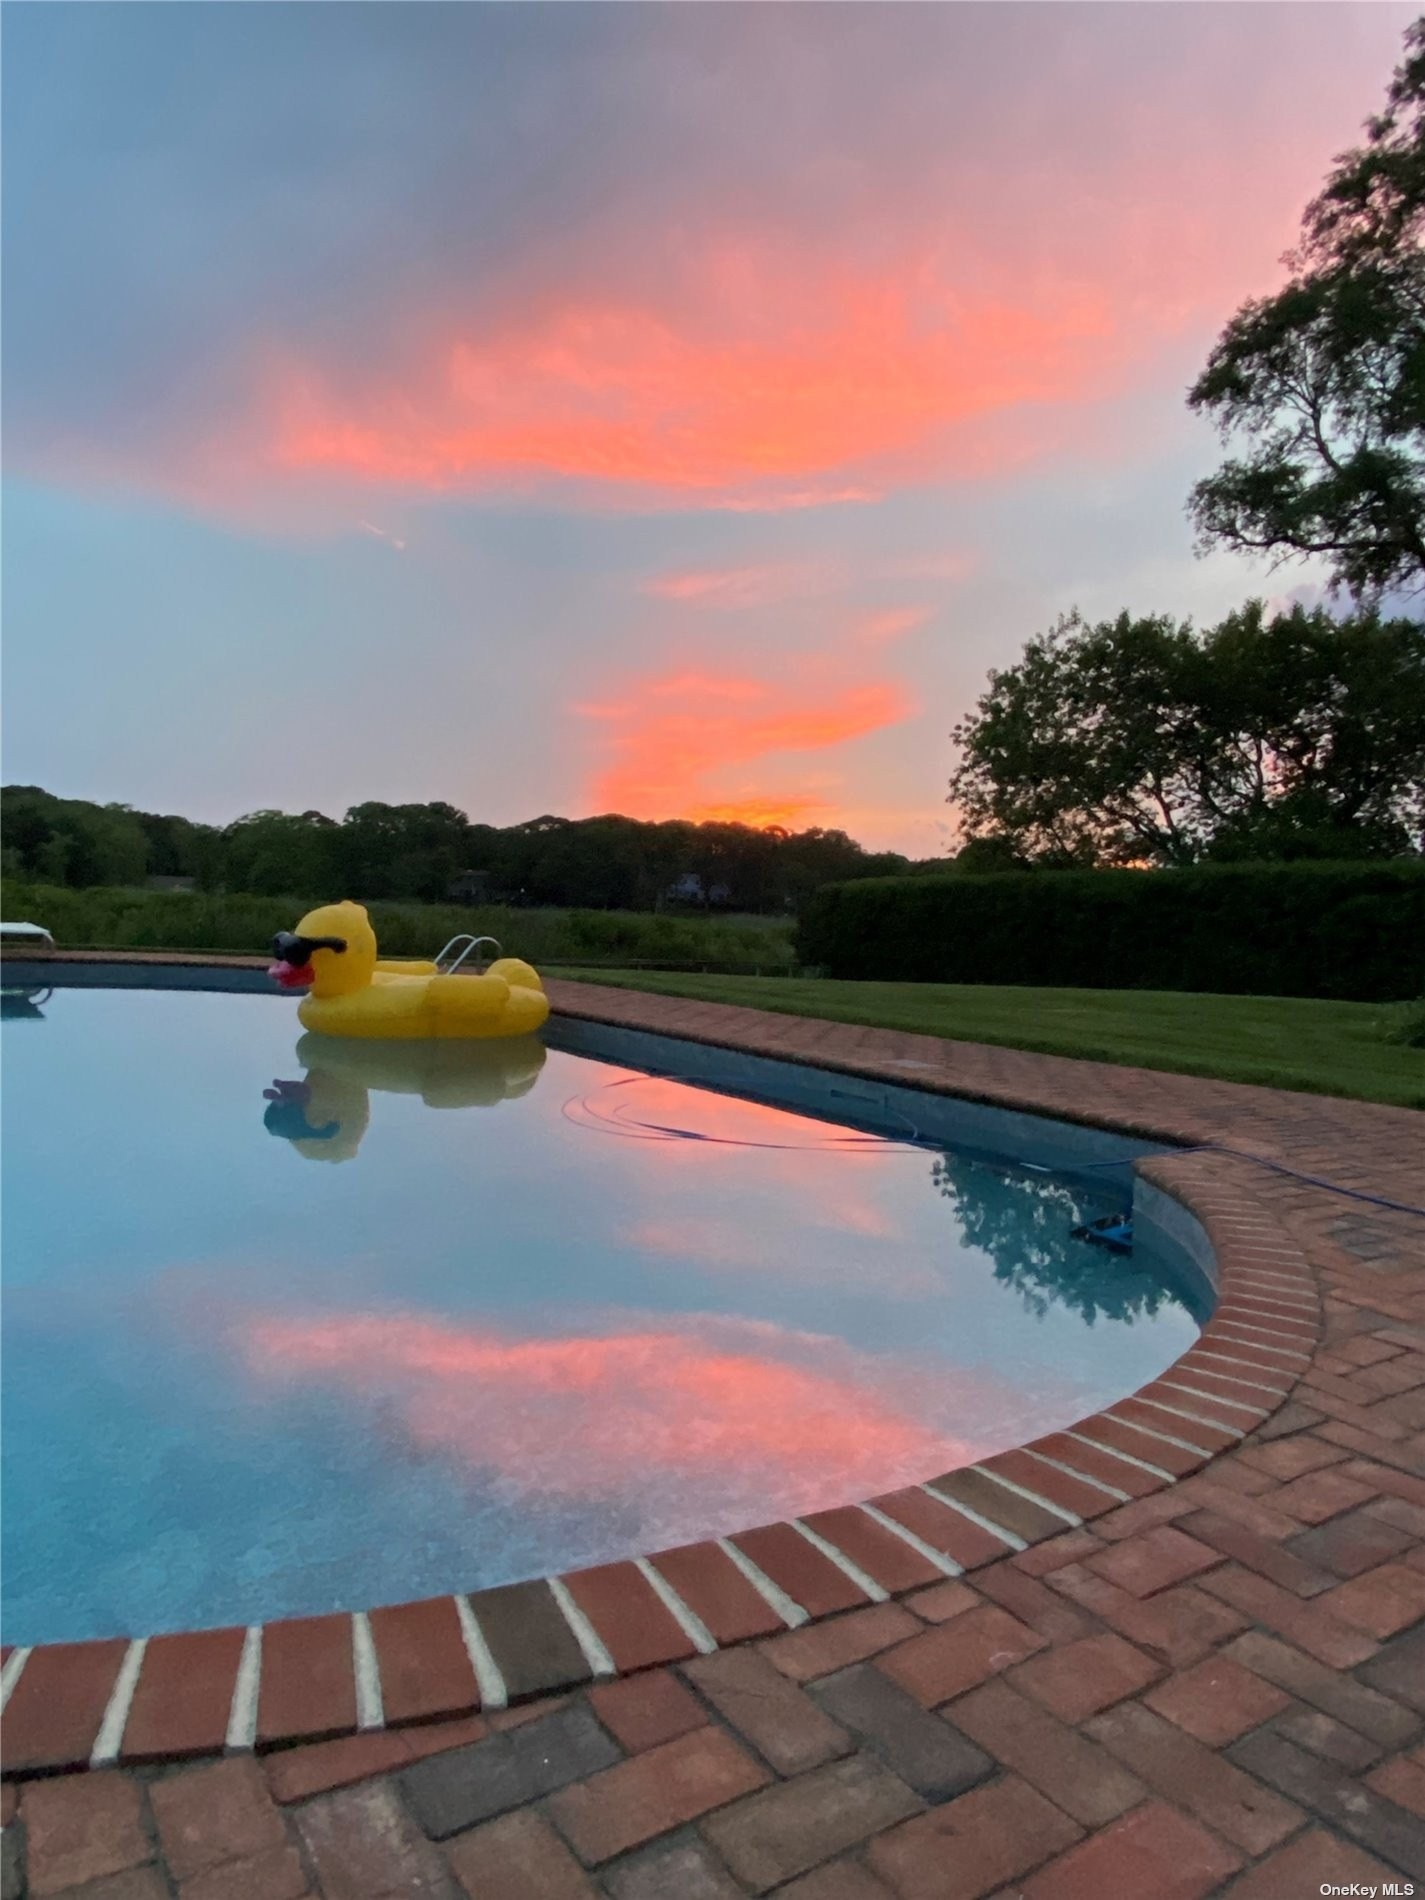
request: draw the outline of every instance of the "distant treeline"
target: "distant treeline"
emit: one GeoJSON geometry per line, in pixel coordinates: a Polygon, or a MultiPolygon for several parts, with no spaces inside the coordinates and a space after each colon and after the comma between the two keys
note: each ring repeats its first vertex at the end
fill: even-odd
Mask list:
{"type": "MultiPolygon", "coordinates": [[[[61,799],[35,786],[9,786],[0,791],[0,840],[6,877],[63,888],[140,887],[153,878],[190,880],[197,890],[319,899],[347,895],[364,900],[484,903],[639,911],[698,909],[786,914],[823,883],[917,872],[922,866],[896,853],[870,853],[840,830],[761,830],[730,823],[642,822],[614,815],[576,820],[547,815],[506,828],[474,823],[450,804],[359,804],[337,820],[314,810],[295,815],[263,809],[222,828],[120,806],[61,799]]],[[[922,868],[945,870],[948,861],[931,859],[922,868]]]]}

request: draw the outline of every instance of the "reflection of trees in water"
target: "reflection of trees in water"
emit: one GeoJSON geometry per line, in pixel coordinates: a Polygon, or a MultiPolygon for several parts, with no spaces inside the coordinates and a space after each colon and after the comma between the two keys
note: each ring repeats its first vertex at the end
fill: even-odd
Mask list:
{"type": "Polygon", "coordinates": [[[40,1006],[49,1001],[53,991],[47,987],[8,987],[0,991],[0,1018],[44,1020],[43,1010],[40,1006]]]}
{"type": "Polygon", "coordinates": [[[938,1190],[952,1202],[964,1244],[990,1256],[996,1280],[1013,1288],[1033,1315],[1043,1317],[1055,1303],[1070,1308],[1091,1324],[1099,1318],[1129,1322],[1150,1317],[1174,1297],[1152,1274],[1137,1266],[1131,1256],[1116,1255],[1089,1242],[1071,1239],[1071,1229],[1085,1219],[1084,1203],[1069,1186],[1051,1178],[1017,1178],[961,1157],[946,1155],[935,1158],[931,1175],[938,1190]]]}

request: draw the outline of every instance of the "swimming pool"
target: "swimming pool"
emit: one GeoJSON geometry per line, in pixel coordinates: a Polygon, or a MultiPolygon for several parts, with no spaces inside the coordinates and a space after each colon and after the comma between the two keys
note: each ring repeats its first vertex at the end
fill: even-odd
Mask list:
{"type": "Polygon", "coordinates": [[[301,1037],[288,999],[256,994],[79,987],[7,1006],[4,1030],[4,1639],[17,1644],[248,1622],[484,1587],[718,1534],[905,1485],[1082,1417],[1153,1377],[1192,1342],[1212,1295],[1188,1250],[1146,1221],[1127,1259],[1070,1238],[1074,1226],[1127,1204],[1130,1156],[1147,1144],[621,1032],[556,1022],[541,1044],[355,1045],[301,1037]]]}

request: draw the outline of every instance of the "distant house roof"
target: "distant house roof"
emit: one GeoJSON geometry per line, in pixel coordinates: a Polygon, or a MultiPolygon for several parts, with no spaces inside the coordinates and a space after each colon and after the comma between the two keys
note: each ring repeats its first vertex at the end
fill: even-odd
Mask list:
{"type": "Polygon", "coordinates": [[[447,887],[447,895],[452,898],[474,898],[483,897],[487,892],[490,875],[489,871],[469,869],[459,872],[451,880],[447,887]]]}
{"type": "Polygon", "coordinates": [[[693,900],[701,900],[706,896],[708,902],[724,902],[730,897],[731,887],[725,883],[715,883],[707,887],[706,892],[700,874],[693,872],[686,872],[679,876],[666,890],[666,897],[693,900]]]}

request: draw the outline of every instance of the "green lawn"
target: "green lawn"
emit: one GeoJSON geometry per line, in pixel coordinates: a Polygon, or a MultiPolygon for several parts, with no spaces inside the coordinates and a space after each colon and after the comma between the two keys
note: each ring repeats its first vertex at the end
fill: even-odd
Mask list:
{"type": "Polygon", "coordinates": [[[1199,994],[895,983],[568,969],[549,973],[622,987],[835,1020],[1319,1093],[1425,1108],[1425,1051],[1390,1042],[1387,1033],[1403,1012],[1400,1006],[1199,994]]]}

